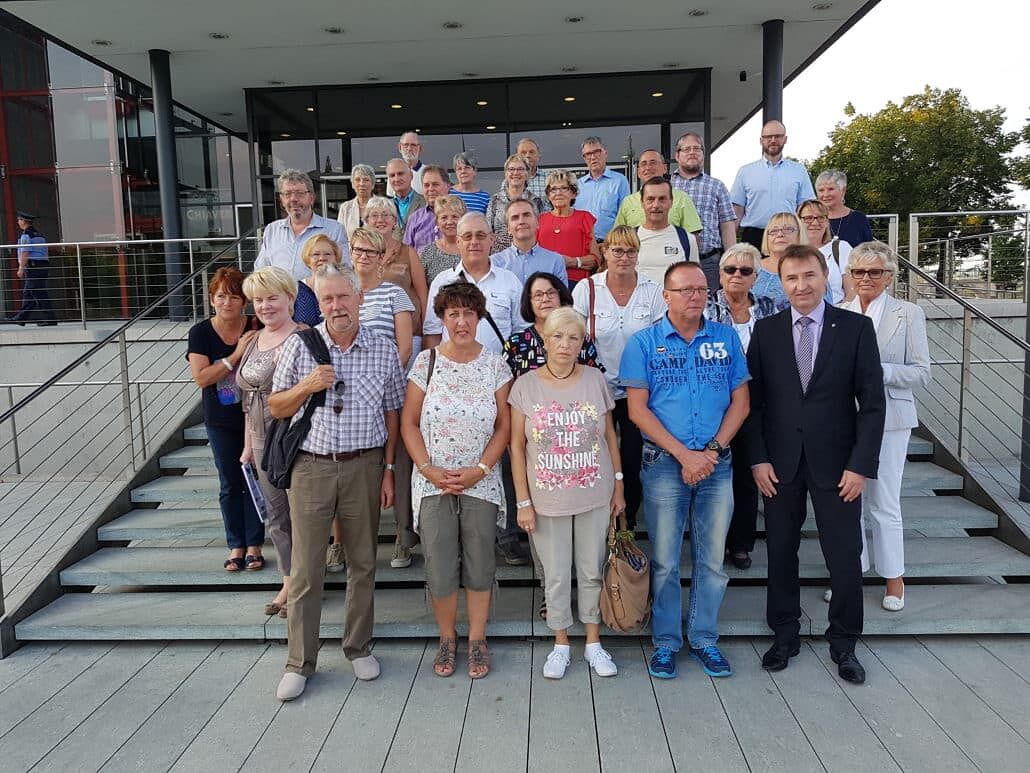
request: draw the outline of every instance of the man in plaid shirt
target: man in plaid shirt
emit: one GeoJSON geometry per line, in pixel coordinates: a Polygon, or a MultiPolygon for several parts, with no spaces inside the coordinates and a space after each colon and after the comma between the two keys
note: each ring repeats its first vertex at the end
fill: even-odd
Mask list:
{"type": "Polygon", "coordinates": [[[704,172],[705,148],[703,139],[697,133],[687,133],[678,138],[675,148],[677,165],[671,176],[672,187],[690,195],[700,216],[703,228],[699,238],[700,262],[710,290],[719,290],[719,262],[722,252],[737,242],[736,233],[737,217],[727,188],[722,182],[704,172]]]}
{"type": "Polygon", "coordinates": [[[318,365],[299,336],[291,336],[283,345],[275,371],[268,407],[275,418],[296,417],[313,394],[326,390],[325,405],[314,410],[310,430],[297,456],[288,493],[293,535],[292,568],[288,596],[288,630],[289,650],[285,673],[277,688],[277,698],[291,700],[301,695],[317,664],[326,547],[333,518],[339,518],[343,527],[343,543],[347,558],[347,586],[343,650],[359,680],[376,679],[381,669],[370,648],[374,618],[374,583],[380,508],[391,506],[394,498],[393,470],[405,384],[395,342],[359,326],[359,308],[363,298],[360,281],[350,269],[326,264],[317,270],[314,289],[325,321],[315,328],[325,341],[333,365],[318,365]]]}

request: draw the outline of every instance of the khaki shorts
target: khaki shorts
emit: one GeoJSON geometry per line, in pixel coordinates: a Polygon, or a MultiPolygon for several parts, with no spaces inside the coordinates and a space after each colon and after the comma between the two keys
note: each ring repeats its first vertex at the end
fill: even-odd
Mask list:
{"type": "Polygon", "coordinates": [[[494,546],[498,505],[471,496],[431,495],[422,499],[419,511],[419,529],[425,561],[427,582],[430,594],[437,599],[456,593],[460,585],[471,591],[488,591],[492,589],[496,566],[494,546]]]}

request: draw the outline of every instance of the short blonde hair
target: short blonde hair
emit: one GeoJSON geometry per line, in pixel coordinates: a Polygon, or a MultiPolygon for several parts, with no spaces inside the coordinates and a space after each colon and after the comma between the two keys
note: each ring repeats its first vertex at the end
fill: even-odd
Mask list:
{"type": "Polygon", "coordinates": [[[549,336],[560,329],[571,326],[576,328],[581,335],[585,337],[587,331],[585,318],[571,306],[560,306],[549,313],[543,325],[542,332],[543,336],[549,336]]]}
{"type": "Polygon", "coordinates": [[[720,259],[719,264],[720,271],[731,259],[747,259],[756,273],[759,269],[761,262],[761,254],[758,249],[749,243],[743,242],[732,245],[726,250],[720,259]]]}
{"type": "Polygon", "coordinates": [[[897,276],[898,271],[898,265],[889,246],[885,242],[875,240],[861,243],[852,250],[848,259],[848,271],[857,263],[868,263],[877,261],[882,262],[884,269],[897,276]]]}
{"type": "Polygon", "coordinates": [[[606,236],[601,246],[604,249],[615,246],[640,250],[640,243],[636,228],[620,225],[612,228],[606,236]]]}
{"type": "Polygon", "coordinates": [[[337,242],[330,237],[323,233],[312,236],[303,246],[301,256],[302,261],[310,270],[311,266],[311,260],[310,256],[316,245],[323,242],[328,243],[334,254],[336,263],[342,262],[342,256],[340,248],[337,242]]]}
{"type": "Polygon", "coordinates": [[[468,212],[467,207],[464,201],[458,196],[451,194],[445,194],[437,197],[433,204],[433,209],[434,215],[439,215],[441,211],[445,211],[462,216],[468,212]]]}
{"type": "Polygon", "coordinates": [[[808,245],[808,240],[807,233],[798,217],[792,212],[779,212],[771,216],[764,230],[762,239],[761,250],[762,254],[767,256],[770,255],[769,244],[769,230],[779,226],[790,225],[794,226],[797,232],[797,239],[793,243],[797,244],[808,245]]]}
{"type": "Polygon", "coordinates": [[[509,156],[506,160],[504,165],[506,172],[508,164],[515,162],[522,164],[528,174],[530,170],[530,166],[528,161],[523,156],[516,153],[509,156]]]}
{"type": "Polygon", "coordinates": [[[359,239],[367,242],[376,250],[381,254],[385,253],[386,247],[386,241],[384,236],[378,231],[374,229],[365,227],[361,227],[354,230],[351,235],[349,240],[352,247],[359,239]]]}
{"type": "Polygon", "coordinates": [[[365,210],[365,220],[367,221],[372,213],[379,212],[392,216],[395,220],[399,219],[397,210],[394,204],[387,198],[380,196],[373,196],[366,205],[365,210]]]}
{"type": "Polygon", "coordinates": [[[245,278],[242,283],[243,291],[249,301],[253,301],[254,297],[263,292],[269,294],[280,293],[288,295],[292,299],[296,298],[298,291],[297,281],[284,269],[274,266],[268,266],[257,269],[245,278]]]}
{"type": "Polygon", "coordinates": [[[574,205],[578,190],[578,182],[577,177],[566,170],[560,169],[549,172],[547,176],[545,184],[545,194],[549,194],[550,190],[553,186],[566,185],[570,188],[572,203],[574,205]]]}

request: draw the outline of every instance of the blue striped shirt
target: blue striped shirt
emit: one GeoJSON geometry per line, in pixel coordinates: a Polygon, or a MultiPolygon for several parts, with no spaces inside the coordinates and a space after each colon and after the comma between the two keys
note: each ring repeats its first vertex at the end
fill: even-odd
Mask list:
{"type": "Polygon", "coordinates": [[[451,187],[449,194],[459,197],[465,204],[468,211],[480,212],[485,214],[490,201],[491,195],[481,189],[473,192],[464,192],[451,187]]]}

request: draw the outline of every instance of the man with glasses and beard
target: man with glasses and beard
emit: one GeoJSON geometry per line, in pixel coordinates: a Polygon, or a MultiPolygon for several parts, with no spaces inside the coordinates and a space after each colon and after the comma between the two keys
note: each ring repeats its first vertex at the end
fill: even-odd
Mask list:
{"type": "Polygon", "coordinates": [[[352,270],[328,264],[317,269],[314,288],[324,321],[314,329],[324,341],[332,364],[319,365],[300,336],[294,335],[284,343],[274,377],[268,408],[275,419],[294,417],[314,394],[325,392],[325,405],[314,410],[310,429],[297,455],[288,492],[293,532],[292,568],[288,600],[288,656],[285,673],[277,687],[277,697],[285,702],[299,697],[316,668],[325,566],[325,549],[334,517],[340,520],[347,559],[347,574],[343,650],[360,681],[378,678],[380,665],[371,652],[374,612],[375,565],[380,509],[394,504],[394,464],[405,385],[397,348],[390,338],[374,334],[359,324],[359,310],[363,297],[360,280],[352,270]]]}

